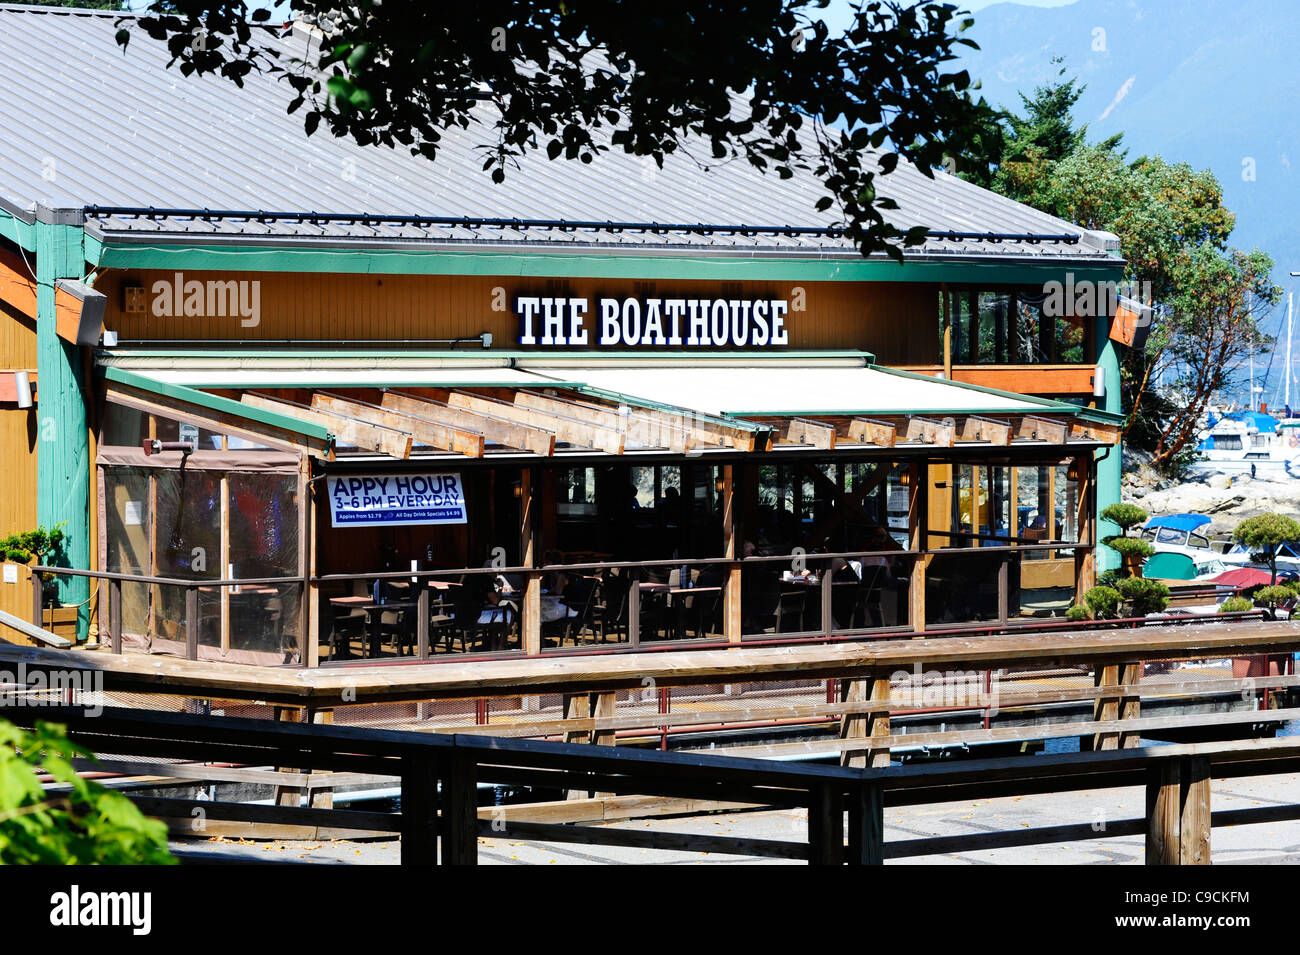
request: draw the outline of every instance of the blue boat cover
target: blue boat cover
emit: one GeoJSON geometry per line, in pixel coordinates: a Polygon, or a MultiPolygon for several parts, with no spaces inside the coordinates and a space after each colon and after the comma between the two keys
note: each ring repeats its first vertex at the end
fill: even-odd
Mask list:
{"type": "Polygon", "coordinates": [[[1200,514],[1180,513],[1151,519],[1145,526],[1149,528],[1169,528],[1181,531],[1192,531],[1206,524],[1211,523],[1212,519],[1205,515],[1200,514]]]}
{"type": "Polygon", "coordinates": [[[1277,418],[1266,413],[1249,411],[1237,411],[1224,415],[1224,419],[1235,420],[1254,425],[1260,433],[1270,433],[1275,431],[1279,422],[1277,418]]]}

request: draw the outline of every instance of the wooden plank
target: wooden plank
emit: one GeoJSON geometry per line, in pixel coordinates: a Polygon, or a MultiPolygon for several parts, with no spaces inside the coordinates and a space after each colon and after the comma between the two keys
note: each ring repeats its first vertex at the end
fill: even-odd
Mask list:
{"type": "Polygon", "coordinates": [[[1036,416],[1025,416],[1021,420],[1016,436],[1019,439],[1025,439],[1041,441],[1057,444],[1065,444],[1070,428],[1068,423],[1059,419],[1036,416]]]}
{"type": "Polygon", "coordinates": [[[833,450],[836,444],[837,430],[833,425],[811,419],[795,417],[789,420],[781,443],[805,445],[823,450],[833,450]]]}
{"type": "Polygon", "coordinates": [[[897,427],[893,423],[874,418],[854,417],[849,423],[848,437],[851,442],[875,445],[890,448],[894,447],[897,437],[897,427]]]}
{"type": "MultiPolygon", "coordinates": [[[[635,410],[629,405],[613,408],[524,390],[520,390],[514,396],[515,405],[588,422],[599,427],[620,431],[625,435],[626,442],[649,447],[661,447],[677,453],[689,452],[696,442],[685,423],[685,417],[659,411],[635,410]]],[[[716,443],[710,440],[704,443],[716,443]]]]}
{"type": "Polygon", "coordinates": [[[440,424],[446,428],[481,433],[486,440],[508,447],[529,451],[540,456],[548,457],[553,455],[556,437],[555,432],[494,415],[457,408],[427,399],[392,391],[384,391],[380,405],[385,409],[440,424]]]}
{"type": "Polygon", "coordinates": [[[1114,425],[1088,421],[1075,420],[1070,423],[1070,440],[1089,440],[1112,445],[1121,439],[1122,431],[1118,425],[1114,425]]]}
{"type": "Polygon", "coordinates": [[[1180,800],[1180,760],[1165,760],[1147,770],[1148,778],[1146,789],[1147,827],[1145,847],[1145,861],[1147,865],[1175,865],[1179,862],[1180,800]]]}
{"type": "Polygon", "coordinates": [[[1028,395],[1064,395],[1068,394],[1091,395],[1093,390],[1092,380],[1094,365],[1069,365],[1055,364],[1033,365],[984,365],[956,364],[948,366],[937,364],[920,365],[908,363],[893,366],[903,370],[932,377],[941,372],[951,381],[1028,395]]]}
{"type": "MultiPolygon", "coordinates": [[[[71,648],[74,644],[67,639],[47,630],[42,627],[6,612],[0,610],[0,624],[7,626],[31,640],[36,644],[61,649],[71,648]]],[[[35,591],[39,593],[39,586],[35,591]]]]}
{"type": "Polygon", "coordinates": [[[413,438],[411,434],[380,425],[251,392],[246,392],[241,397],[241,403],[257,408],[287,415],[327,428],[335,437],[338,444],[354,446],[367,451],[374,451],[401,459],[409,459],[413,438]]]}
{"type": "Polygon", "coordinates": [[[961,440],[966,441],[985,442],[1000,446],[1010,445],[1012,429],[1010,422],[996,420],[978,416],[969,416],[964,419],[961,440]]]}
{"type": "Polygon", "coordinates": [[[807,860],[809,847],[795,842],[655,831],[648,831],[526,822],[509,822],[505,832],[494,831],[492,823],[480,821],[479,836],[486,839],[499,838],[513,841],[526,840],[548,843],[611,846],[730,855],[807,860]]]}
{"type": "MultiPolygon", "coordinates": [[[[670,410],[648,404],[628,396],[598,392],[592,395],[567,393],[562,400],[598,412],[606,413],[617,410],[610,406],[626,407],[630,413],[644,416],[651,421],[660,421],[669,427],[683,431],[690,445],[701,444],[731,448],[744,451],[770,451],[770,435],[762,430],[730,424],[718,418],[700,414],[688,409],[670,410]],[[597,398],[606,403],[597,403],[597,398]]],[[[532,390],[527,395],[537,395],[532,390]]]]}
{"type": "Polygon", "coordinates": [[[848,851],[847,860],[849,865],[883,865],[884,859],[883,788],[879,784],[867,783],[853,789],[848,795],[848,851]]]}
{"type": "MultiPolygon", "coordinates": [[[[865,713],[847,712],[841,717],[839,733],[841,739],[863,739],[869,735],[868,721],[865,713]]],[[[866,679],[841,681],[841,696],[846,703],[862,703],[868,699],[871,692],[866,679]]],[[[850,753],[846,752],[841,754],[841,765],[846,766],[863,767],[867,766],[867,754],[861,750],[850,753]]]]}
{"type": "Polygon", "coordinates": [[[912,416],[907,419],[907,428],[904,440],[908,442],[919,442],[923,444],[949,448],[953,447],[955,442],[955,425],[945,422],[918,416],[912,416]]]}
{"type": "Polygon", "coordinates": [[[1209,759],[1202,757],[1192,757],[1180,761],[1179,865],[1211,865],[1212,816],[1211,811],[1211,776],[1209,759]]]}
{"type": "Polygon", "coordinates": [[[452,391],[448,398],[448,405],[504,418],[553,432],[557,440],[580,447],[590,448],[612,454],[623,454],[625,438],[621,430],[601,427],[573,418],[524,407],[466,392],[452,391]]]}
{"type": "Polygon", "coordinates": [[[312,409],[364,422],[391,430],[399,434],[409,434],[411,439],[441,450],[445,450],[480,459],[484,454],[485,436],[482,432],[449,425],[367,403],[345,399],[327,393],[317,392],[312,395],[312,409]]]}

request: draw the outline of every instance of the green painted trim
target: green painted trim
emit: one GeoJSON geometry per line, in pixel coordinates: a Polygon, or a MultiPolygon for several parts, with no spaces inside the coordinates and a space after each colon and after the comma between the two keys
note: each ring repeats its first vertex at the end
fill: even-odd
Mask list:
{"type": "Polygon", "coordinates": [[[34,223],[27,223],[7,209],[0,207],[0,236],[14,243],[29,252],[36,252],[36,227],[34,223]]]}
{"type": "Polygon", "coordinates": [[[769,253],[741,257],[704,249],[696,254],[657,255],[612,248],[608,251],[547,250],[530,253],[485,251],[403,250],[240,245],[146,245],[109,240],[96,243],[96,262],[103,267],[134,269],[352,273],[681,280],[956,282],[995,282],[1001,284],[1037,284],[1072,273],[1077,280],[1121,279],[1124,267],[1123,260],[1057,262],[910,260],[902,264],[887,259],[801,258],[769,253]]]}
{"type": "Polygon", "coordinates": [[[294,433],[324,441],[332,441],[332,436],[326,428],[278,413],[248,406],[228,398],[213,395],[185,386],[164,382],[133,372],[117,368],[107,367],[101,369],[103,377],[107,380],[214,411],[237,416],[294,433]]]}
{"type": "MultiPolygon", "coordinates": [[[[984,394],[1035,404],[1055,413],[1065,413],[1072,416],[1101,423],[1122,423],[1124,419],[1122,415],[1099,409],[1086,408],[1066,402],[1032,395],[1026,395],[948,379],[937,379],[931,376],[886,366],[872,365],[873,370],[902,377],[931,382],[940,381],[946,385],[984,394]]],[[[991,409],[987,411],[969,411],[974,414],[987,413],[1007,413],[1007,409],[991,409]]]]}
{"type": "Polygon", "coordinates": [[[698,360],[766,361],[770,360],[847,359],[859,360],[865,368],[875,360],[872,353],[860,350],[780,350],[760,352],[742,351],[694,351],[686,348],[676,351],[522,350],[496,349],[444,350],[411,350],[398,347],[360,350],[335,348],[327,349],[266,348],[214,349],[203,347],[137,348],[125,343],[114,349],[102,351],[106,355],[130,357],[211,358],[344,358],[465,359],[469,361],[494,360],[502,367],[513,367],[520,362],[526,363],[520,370],[529,370],[527,362],[568,361],[585,361],[600,365],[628,359],[642,362],[658,360],[675,360],[682,363],[698,360]]]}

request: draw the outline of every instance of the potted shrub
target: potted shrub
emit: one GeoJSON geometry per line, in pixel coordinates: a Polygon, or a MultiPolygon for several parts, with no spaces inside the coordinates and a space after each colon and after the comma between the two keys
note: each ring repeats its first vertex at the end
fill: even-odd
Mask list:
{"type": "MultiPolygon", "coordinates": [[[[32,531],[23,532],[0,539],[0,549],[5,561],[30,566],[34,560],[39,564],[48,565],[51,559],[60,559],[63,554],[63,546],[66,536],[61,523],[52,529],[40,527],[32,531]]],[[[52,575],[43,575],[43,607],[49,608],[58,606],[57,585],[52,575]]]]}

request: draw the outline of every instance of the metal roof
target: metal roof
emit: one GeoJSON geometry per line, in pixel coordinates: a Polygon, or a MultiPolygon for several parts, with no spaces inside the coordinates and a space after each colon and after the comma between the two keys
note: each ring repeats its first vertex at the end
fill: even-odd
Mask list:
{"type": "MultiPolygon", "coordinates": [[[[363,147],[321,131],[307,138],[300,115],[285,113],[292,92],[271,76],[253,73],[241,88],[226,80],[167,69],[167,47],[136,29],[125,53],[114,40],[121,13],[0,5],[0,164],[0,204],[22,215],[39,200],[65,207],[106,207],[87,216],[91,231],[118,241],[303,243],[559,249],[607,246],[857,256],[849,242],[824,232],[834,216],[814,211],[823,187],[809,174],[786,180],[759,172],[742,159],[708,164],[684,150],[667,156],[662,171],[648,159],[608,151],[589,164],[530,155],[497,186],[482,169],[481,145],[490,139],[488,126],[447,130],[436,162],[385,147],[363,147]],[[151,208],[175,212],[135,214],[121,210],[151,208]]],[[[901,228],[923,223],[934,232],[925,245],[906,252],[910,258],[1004,258],[1050,262],[1115,263],[1115,239],[1048,216],[939,171],[931,180],[905,162],[881,181],[880,192],[899,203],[891,216],[901,228]]],[[[267,32],[267,43],[301,55],[306,35],[296,32],[282,41],[267,32]]]]}

